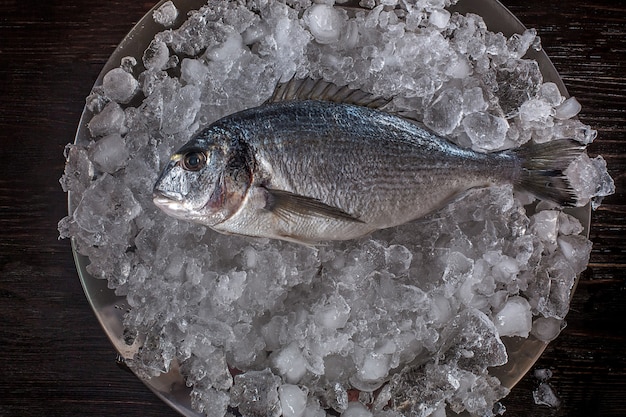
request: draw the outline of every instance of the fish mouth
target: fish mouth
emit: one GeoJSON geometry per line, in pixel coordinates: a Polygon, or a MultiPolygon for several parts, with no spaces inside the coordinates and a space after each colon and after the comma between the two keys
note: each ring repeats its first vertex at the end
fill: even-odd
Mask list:
{"type": "Polygon", "coordinates": [[[184,206],[182,202],[175,193],[170,193],[159,190],[155,190],[153,193],[153,203],[159,208],[167,214],[173,217],[179,218],[186,217],[185,215],[189,210],[184,206]]]}
{"type": "Polygon", "coordinates": [[[168,193],[160,190],[153,191],[153,204],[169,216],[180,220],[193,221],[202,223],[204,216],[196,210],[186,204],[182,199],[177,199],[181,196],[176,193],[168,193]]]}
{"type": "Polygon", "coordinates": [[[153,190],[153,200],[159,200],[176,202],[180,203],[183,199],[182,194],[176,192],[164,190],[156,187],[153,190]]]}

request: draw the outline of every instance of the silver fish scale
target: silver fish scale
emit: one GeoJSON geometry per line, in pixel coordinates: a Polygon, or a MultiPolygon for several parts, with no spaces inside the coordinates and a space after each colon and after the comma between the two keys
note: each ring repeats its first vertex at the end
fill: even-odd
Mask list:
{"type": "Polygon", "coordinates": [[[251,148],[261,171],[254,173],[255,181],[267,187],[313,198],[355,216],[376,228],[387,227],[392,223],[399,224],[422,216],[442,206],[460,192],[473,187],[509,182],[515,170],[515,159],[504,154],[482,154],[459,148],[412,123],[393,115],[358,106],[317,101],[272,103],[227,117],[218,123],[226,129],[234,127],[251,148]]]}

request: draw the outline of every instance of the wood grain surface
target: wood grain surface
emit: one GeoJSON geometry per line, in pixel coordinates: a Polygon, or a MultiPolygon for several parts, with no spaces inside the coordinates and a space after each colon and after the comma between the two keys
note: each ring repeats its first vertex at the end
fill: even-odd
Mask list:
{"type": "MultiPolygon", "coordinates": [[[[79,282],[68,241],[57,240],[56,222],[66,214],[66,197],[57,181],[64,167],[63,147],[73,139],[85,99],[107,58],[136,21],[153,6],[153,2],[112,0],[101,2],[82,0],[0,0],[0,417],[55,416],[133,416],[158,417],[177,416],[136,378],[116,365],[116,354],[90,309],[79,282]]],[[[563,403],[558,409],[533,404],[532,393],[539,381],[528,374],[503,402],[507,408],[506,416],[626,416],[626,244],[626,211],[624,196],[626,176],[626,1],[504,0],[504,4],[527,26],[537,28],[544,46],[570,92],[584,105],[580,118],[598,130],[598,139],[590,147],[590,153],[604,155],[618,190],[592,216],[591,236],[594,246],[589,268],[583,273],[567,319],[568,326],[537,363],[536,368],[550,368],[554,375],[549,382],[563,403]]]]}

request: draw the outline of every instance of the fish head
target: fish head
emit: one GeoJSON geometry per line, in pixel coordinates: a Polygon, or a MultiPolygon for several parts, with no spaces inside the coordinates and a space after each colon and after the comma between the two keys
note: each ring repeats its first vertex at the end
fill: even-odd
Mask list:
{"type": "Polygon", "coordinates": [[[154,186],[153,193],[153,203],[167,214],[175,218],[213,226],[230,217],[240,206],[250,183],[251,178],[247,171],[246,166],[234,166],[233,162],[241,159],[232,154],[232,148],[222,141],[208,141],[205,133],[202,140],[192,140],[171,156],[170,160],[159,176],[154,186]]]}

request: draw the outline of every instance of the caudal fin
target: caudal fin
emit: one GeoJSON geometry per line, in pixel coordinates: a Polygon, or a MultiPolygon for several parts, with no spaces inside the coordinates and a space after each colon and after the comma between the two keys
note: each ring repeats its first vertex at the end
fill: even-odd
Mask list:
{"type": "Polygon", "coordinates": [[[528,192],[539,198],[551,201],[563,206],[575,206],[578,199],[564,172],[572,161],[581,154],[585,147],[581,144],[572,140],[558,140],[539,144],[530,142],[518,149],[516,153],[522,162],[522,171],[515,185],[520,189],[528,192]]]}

